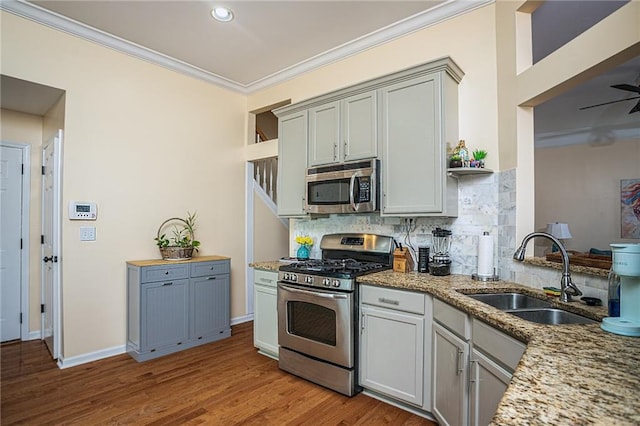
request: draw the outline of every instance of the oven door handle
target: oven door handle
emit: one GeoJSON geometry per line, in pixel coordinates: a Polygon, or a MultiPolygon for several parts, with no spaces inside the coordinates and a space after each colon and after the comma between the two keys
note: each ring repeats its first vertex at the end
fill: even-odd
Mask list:
{"type": "Polygon", "coordinates": [[[299,289],[282,284],[280,284],[280,288],[290,292],[295,293],[330,299],[336,300],[337,299],[347,299],[347,295],[341,294],[333,294],[316,291],[308,291],[299,289]]]}
{"type": "MultiPolygon", "coordinates": [[[[358,173],[353,173],[350,179],[349,200],[352,208],[354,211],[358,211],[359,207],[359,202],[357,205],[355,201],[356,197],[355,191],[356,187],[356,179],[358,179],[358,173]]],[[[358,185],[358,191],[359,193],[359,183],[358,185]]],[[[358,193],[358,198],[359,198],[359,194],[358,193]]]]}

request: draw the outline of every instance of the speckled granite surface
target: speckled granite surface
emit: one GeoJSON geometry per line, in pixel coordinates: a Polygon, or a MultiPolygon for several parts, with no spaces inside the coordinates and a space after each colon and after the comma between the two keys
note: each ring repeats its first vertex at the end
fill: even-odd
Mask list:
{"type": "MultiPolygon", "coordinates": [[[[494,425],[531,425],[535,424],[576,425],[590,424],[603,425],[640,425],[640,339],[615,335],[601,330],[599,324],[562,325],[558,326],[541,325],[526,321],[468,297],[463,294],[514,291],[549,299],[555,306],[599,320],[608,314],[605,307],[588,307],[580,302],[562,303],[556,298],[548,298],[538,290],[513,283],[501,281],[484,283],[471,280],[470,276],[454,275],[439,277],[414,272],[406,274],[385,271],[358,278],[361,283],[426,292],[502,330],[527,344],[527,348],[493,419],[494,425]]],[[[258,269],[277,271],[281,263],[276,262],[257,262],[249,265],[258,269]]]]}
{"type": "MultiPolygon", "coordinates": [[[[598,268],[576,265],[570,263],[570,271],[594,276],[604,277],[608,277],[609,270],[598,268]]],[[[552,262],[548,261],[544,258],[538,257],[527,257],[524,262],[531,265],[544,267],[562,270],[563,266],[562,263],[552,262]]]]}
{"type": "Polygon", "coordinates": [[[258,262],[250,263],[249,266],[258,269],[277,272],[280,266],[286,264],[278,261],[261,261],[263,262],[258,262]]]}

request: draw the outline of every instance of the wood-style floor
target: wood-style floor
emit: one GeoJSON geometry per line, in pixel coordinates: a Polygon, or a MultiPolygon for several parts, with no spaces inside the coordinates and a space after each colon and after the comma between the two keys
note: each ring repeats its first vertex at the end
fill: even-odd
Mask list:
{"type": "Polygon", "coordinates": [[[81,425],[238,425],[300,425],[435,425],[427,420],[362,394],[349,398],[279,370],[276,361],[257,353],[252,344],[252,322],[233,326],[231,338],[138,364],[126,354],[62,370],[58,369],[41,340],[1,345],[0,425],[46,425],[74,424],[81,425]]]}

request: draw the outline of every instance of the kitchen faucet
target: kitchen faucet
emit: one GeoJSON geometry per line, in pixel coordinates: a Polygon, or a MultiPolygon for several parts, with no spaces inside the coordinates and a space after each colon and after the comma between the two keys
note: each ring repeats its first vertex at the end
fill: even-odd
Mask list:
{"type": "Polygon", "coordinates": [[[544,232],[534,232],[525,236],[520,246],[513,255],[513,259],[519,261],[523,261],[525,257],[525,251],[527,243],[532,239],[536,237],[543,237],[551,240],[559,247],[562,257],[563,271],[561,281],[561,288],[560,301],[564,302],[568,302],[572,301],[572,296],[579,296],[583,293],[578,289],[576,285],[572,283],[569,268],[569,256],[562,242],[552,235],[544,232]]]}

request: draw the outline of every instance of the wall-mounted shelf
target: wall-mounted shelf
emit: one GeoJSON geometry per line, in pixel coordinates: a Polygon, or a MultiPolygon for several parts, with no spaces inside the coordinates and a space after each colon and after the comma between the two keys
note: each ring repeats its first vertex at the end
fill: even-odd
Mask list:
{"type": "Polygon", "coordinates": [[[477,168],[462,167],[458,168],[447,168],[447,174],[451,176],[457,176],[455,177],[466,175],[475,175],[492,174],[493,170],[485,168],[477,168]]]}

